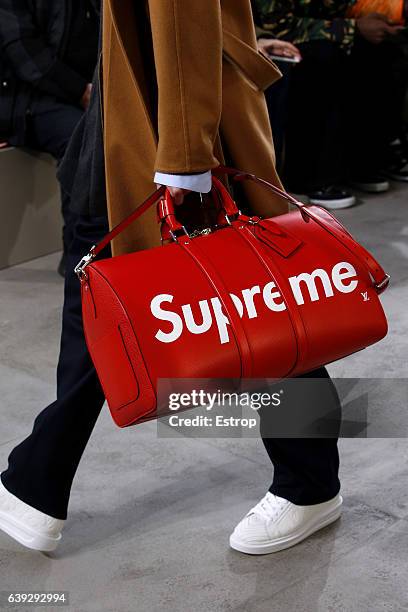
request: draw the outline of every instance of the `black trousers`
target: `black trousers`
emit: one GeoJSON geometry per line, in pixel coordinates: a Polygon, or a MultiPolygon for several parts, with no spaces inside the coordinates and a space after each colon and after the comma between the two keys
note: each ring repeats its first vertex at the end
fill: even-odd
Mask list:
{"type": "MultiPolygon", "coordinates": [[[[78,106],[63,103],[52,97],[44,95],[35,97],[27,116],[26,127],[26,145],[32,149],[51,154],[59,165],[63,157],[69,141],[77,125],[83,114],[83,110],[78,106]]],[[[61,209],[64,223],[63,232],[64,252],[72,241],[76,215],[70,210],[70,197],[61,189],[61,209]]]]}
{"type": "MultiPolygon", "coordinates": [[[[371,176],[378,173],[385,165],[389,141],[395,137],[402,120],[403,103],[406,83],[402,83],[394,69],[402,54],[400,47],[390,42],[374,45],[358,37],[349,56],[331,41],[313,41],[300,45],[303,57],[302,62],[294,67],[284,78],[288,80],[284,178],[287,188],[298,193],[307,193],[326,185],[343,183],[354,178],[371,176]]],[[[270,96],[274,96],[274,86],[270,91],[270,96]]]]}
{"type": "Polygon", "coordinates": [[[272,128],[276,159],[276,166],[279,174],[283,168],[285,145],[285,137],[288,125],[288,100],[291,77],[291,72],[293,67],[285,62],[276,61],[278,67],[282,73],[282,77],[275,83],[265,91],[265,96],[270,120],[272,128]]]}
{"type": "MultiPolygon", "coordinates": [[[[66,519],[71,487],[78,465],[104,402],[104,396],[96,373],[87,350],[83,332],[81,312],[80,285],[72,269],[80,259],[108,231],[105,217],[97,218],[79,217],[67,254],[61,347],[57,375],[57,399],[36,417],[32,433],[10,453],[8,469],[1,474],[1,480],[9,491],[28,504],[49,515],[59,519],[66,519]]],[[[301,505],[313,504],[328,500],[337,494],[340,486],[338,475],[339,460],[336,439],[279,439],[265,438],[264,443],[275,469],[271,491],[301,505]]],[[[326,380],[330,401],[336,404],[338,400],[327,372],[323,369],[313,374],[326,380]]],[[[108,247],[99,257],[106,257],[110,255],[108,247]]],[[[303,405],[307,410],[307,399],[303,397],[303,405]]],[[[313,396],[311,402],[319,399],[313,396]]]]}

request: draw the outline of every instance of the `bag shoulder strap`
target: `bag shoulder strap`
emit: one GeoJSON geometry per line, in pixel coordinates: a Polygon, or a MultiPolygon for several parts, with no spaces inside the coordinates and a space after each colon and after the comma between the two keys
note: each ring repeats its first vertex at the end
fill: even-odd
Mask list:
{"type": "Polygon", "coordinates": [[[310,207],[299,201],[289,194],[267,181],[259,178],[253,174],[236,170],[232,168],[223,166],[219,166],[213,170],[214,174],[221,174],[232,176],[234,181],[250,180],[263,186],[280,196],[299,209],[305,222],[309,222],[311,219],[318,224],[358,258],[367,269],[373,281],[373,286],[378,294],[382,293],[387,287],[389,283],[390,277],[384,270],[378,262],[363,246],[359,244],[341,224],[337,219],[321,207],[316,206],[310,207]]]}

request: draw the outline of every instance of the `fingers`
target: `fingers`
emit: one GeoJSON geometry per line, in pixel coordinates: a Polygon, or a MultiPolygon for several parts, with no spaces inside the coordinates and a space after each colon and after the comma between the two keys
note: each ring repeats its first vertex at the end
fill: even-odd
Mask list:
{"type": "Polygon", "coordinates": [[[259,39],[258,42],[258,48],[259,52],[266,56],[268,59],[268,54],[273,52],[273,47],[270,40],[268,39],[259,39]]]}
{"type": "Polygon", "coordinates": [[[279,55],[285,57],[296,57],[301,59],[301,55],[299,51],[296,46],[289,42],[275,39],[259,39],[258,44],[260,51],[266,54],[270,54],[279,55]]]}
{"type": "Polygon", "coordinates": [[[396,25],[392,25],[386,24],[385,28],[384,26],[384,31],[387,33],[391,35],[395,35],[396,34],[400,31],[404,29],[404,26],[396,25]]]}
{"type": "Polygon", "coordinates": [[[178,205],[182,204],[184,200],[185,195],[190,192],[188,190],[176,187],[168,187],[169,191],[173,198],[175,204],[178,205]]]}
{"type": "Polygon", "coordinates": [[[395,33],[399,30],[401,30],[405,28],[405,26],[399,22],[399,23],[394,21],[386,16],[381,14],[376,13],[374,14],[375,18],[376,18],[384,23],[384,31],[390,33],[395,33]]]}
{"type": "Polygon", "coordinates": [[[266,51],[272,47],[273,45],[274,39],[260,38],[258,40],[258,46],[265,50],[266,51]]]}
{"type": "Polygon", "coordinates": [[[285,42],[285,46],[283,47],[283,51],[284,55],[289,55],[293,57],[301,57],[301,55],[299,51],[296,46],[289,42],[285,42]]]}
{"type": "Polygon", "coordinates": [[[281,47],[283,51],[291,52],[295,54],[299,54],[299,51],[295,45],[287,41],[277,41],[278,43],[278,47],[281,47]]]}
{"type": "Polygon", "coordinates": [[[372,12],[367,15],[367,17],[372,17],[380,20],[386,22],[388,22],[388,19],[386,15],[382,14],[383,13],[372,12]]]}
{"type": "Polygon", "coordinates": [[[289,47],[278,48],[274,50],[275,54],[280,56],[293,58],[297,58],[301,59],[301,55],[300,55],[299,51],[296,50],[296,48],[292,48],[288,46],[289,47]]]}
{"type": "MultiPolygon", "coordinates": [[[[188,190],[176,187],[169,187],[171,186],[167,187],[173,199],[175,204],[178,205],[182,204],[184,200],[185,194],[189,193],[190,191],[188,190]]],[[[160,189],[163,185],[159,184],[156,184],[156,190],[160,189]]]]}

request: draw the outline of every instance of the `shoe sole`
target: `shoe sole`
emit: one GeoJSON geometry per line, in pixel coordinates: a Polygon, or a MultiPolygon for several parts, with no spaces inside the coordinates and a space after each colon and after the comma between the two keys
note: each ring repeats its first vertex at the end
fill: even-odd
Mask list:
{"type": "Polygon", "coordinates": [[[39,551],[46,552],[50,552],[55,550],[62,538],[61,533],[56,537],[48,536],[37,532],[24,525],[15,519],[10,517],[10,515],[0,511],[0,529],[16,541],[28,548],[39,551]]]}
{"type": "Polygon", "coordinates": [[[401,182],[405,183],[408,182],[408,176],[403,177],[403,176],[391,173],[387,173],[386,175],[389,179],[397,182],[401,182]]]}
{"type": "Polygon", "coordinates": [[[370,183],[364,184],[366,183],[352,183],[352,186],[356,189],[368,193],[382,193],[386,192],[390,189],[390,185],[387,180],[382,183],[374,184],[370,183]]]}
{"type": "Polygon", "coordinates": [[[351,196],[348,198],[343,198],[336,200],[321,200],[317,198],[310,198],[310,204],[318,205],[329,210],[335,210],[342,209],[354,206],[356,204],[356,200],[355,196],[351,196]]]}
{"type": "Polygon", "coordinates": [[[230,546],[235,550],[247,554],[258,555],[274,553],[291,547],[299,543],[314,533],[334,522],[340,518],[343,499],[340,495],[338,504],[327,513],[314,521],[310,522],[308,526],[288,536],[276,539],[270,544],[252,546],[235,539],[232,534],[230,537],[230,546]]]}

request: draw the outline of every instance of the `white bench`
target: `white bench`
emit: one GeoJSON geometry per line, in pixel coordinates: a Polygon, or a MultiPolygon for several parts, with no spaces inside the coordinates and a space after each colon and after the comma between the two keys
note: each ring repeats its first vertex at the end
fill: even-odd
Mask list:
{"type": "Polygon", "coordinates": [[[56,169],[54,160],[49,156],[26,150],[11,148],[0,150],[0,269],[48,254],[62,249],[62,223],[59,187],[55,175],[56,169]]]}

